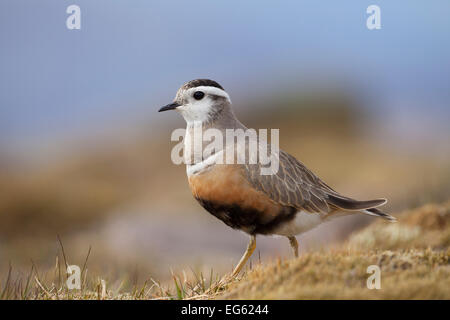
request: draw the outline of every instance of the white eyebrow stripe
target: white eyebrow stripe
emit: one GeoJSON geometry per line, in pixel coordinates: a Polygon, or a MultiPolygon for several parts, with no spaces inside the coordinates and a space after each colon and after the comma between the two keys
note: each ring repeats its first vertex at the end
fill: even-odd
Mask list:
{"type": "Polygon", "coordinates": [[[206,93],[206,94],[210,94],[224,97],[225,98],[231,103],[231,100],[228,94],[223,90],[219,88],[211,86],[199,86],[197,87],[196,87],[188,89],[188,93],[191,94],[191,92],[200,91],[202,91],[206,93]]]}

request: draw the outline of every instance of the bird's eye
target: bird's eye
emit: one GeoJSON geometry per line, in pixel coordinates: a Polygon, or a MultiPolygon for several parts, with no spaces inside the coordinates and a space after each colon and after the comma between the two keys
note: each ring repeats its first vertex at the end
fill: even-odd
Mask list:
{"type": "Polygon", "coordinates": [[[196,91],[193,95],[193,97],[197,100],[201,100],[204,96],[205,95],[204,92],[200,91],[196,91]]]}

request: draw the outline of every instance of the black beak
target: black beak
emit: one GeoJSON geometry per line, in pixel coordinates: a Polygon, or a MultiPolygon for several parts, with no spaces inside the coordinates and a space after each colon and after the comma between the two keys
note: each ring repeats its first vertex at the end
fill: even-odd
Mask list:
{"type": "Polygon", "coordinates": [[[174,102],[172,103],[162,107],[157,111],[160,112],[161,112],[169,110],[173,110],[180,106],[180,104],[176,102],[174,102]]]}

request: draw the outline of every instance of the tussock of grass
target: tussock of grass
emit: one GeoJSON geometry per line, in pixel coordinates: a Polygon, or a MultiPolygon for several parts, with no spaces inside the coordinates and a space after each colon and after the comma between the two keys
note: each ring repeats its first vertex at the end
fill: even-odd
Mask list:
{"type": "Polygon", "coordinates": [[[371,249],[372,248],[383,249],[424,248],[445,249],[449,247],[450,241],[450,201],[442,205],[429,204],[414,210],[404,212],[400,214],[398,223],[386,225],[383,221],[378,221],[361,231],[351,237],[349,243],[351,247],[371,249]]]}
{"type": "Polygon", "coordinates": [[[294,260],[278,261],[267,266],[259,265],[240,282],[232,285],[221,298],[230,299],[400,299],[450,299],[450,251],[449,247],[450,231],[450,201],[442,205],[429,204],[414,210],[406,211],[399,215],[399,223],[388,224],[383,221],[378,221],[355,234],[338,249],[307,253],[294,260]],[[368,290],[366,283],[368,276],[367,269],[368,265],[379,265],[381,272],[381,290],[368,290]]]}
{"type": "Polygon", "coordinates": [[[424,251],[418,250],[394,251],[359,251],[342,249],[335,251],[308,253],[297,259],[276,262],[268,266],[259,266],[254,270],[242,281],[231,286],[229,290],[222,298],[229,299],[373,299],[412,299],[416,298],[431,299],[444,299],[450,297],[450,274],[449,259],[450,251],[438,252],[429,249],[424,251]],[[368,265],[379,265],[381,270],[381,290],[369,290],[366,285],[368,276],[367,269],[368,265]]]}

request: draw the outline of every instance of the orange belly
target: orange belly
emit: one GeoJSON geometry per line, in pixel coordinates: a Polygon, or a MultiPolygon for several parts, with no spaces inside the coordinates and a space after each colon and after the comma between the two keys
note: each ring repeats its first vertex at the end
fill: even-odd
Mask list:
{"type": "Polygon", "coordinates": [[[269,233],[277,225],[293,218],[296,210],[290,207],[285,207],[272,201],[267,195],[262,192],[255,190],[246,179],[242,167],[238,165],[215,165],[213,168],[203,173],[192,175],[188,178],[190,187],[194,196],[205,209],[230,226],[252,234],[257,233],[269,233]]]}

